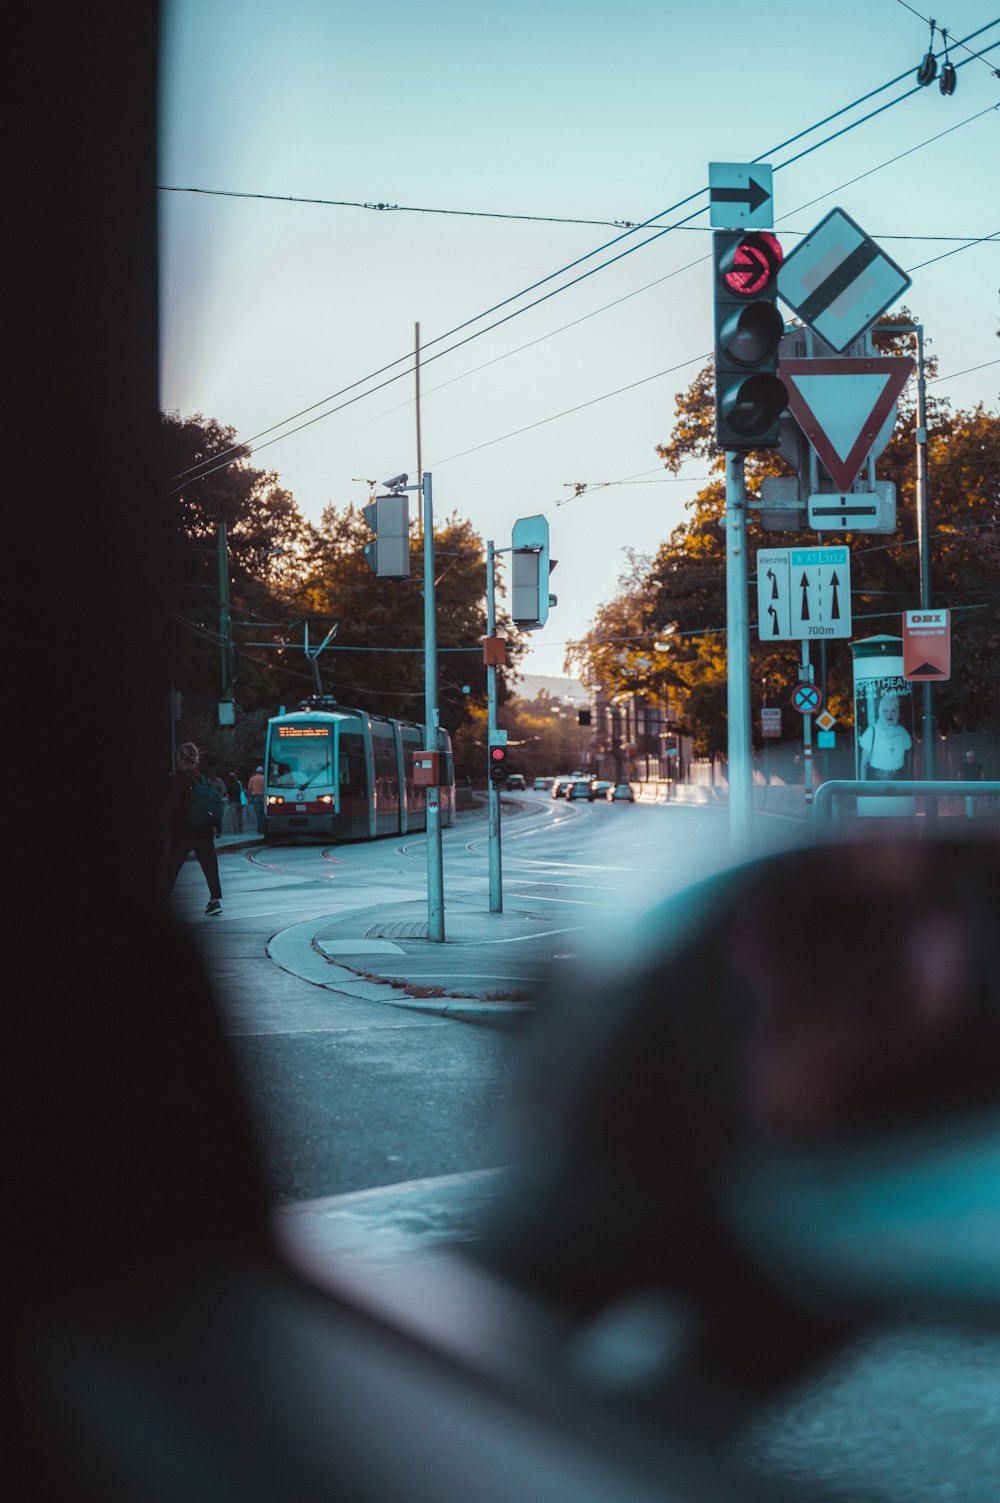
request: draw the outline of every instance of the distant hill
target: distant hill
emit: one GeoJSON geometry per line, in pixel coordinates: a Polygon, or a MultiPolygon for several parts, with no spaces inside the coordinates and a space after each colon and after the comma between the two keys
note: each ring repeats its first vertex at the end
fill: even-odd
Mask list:
{"type": "Polygon", "coordinates": [[[535,699],[543,688],[555,700],[569,699],[573,702],[585,705],[589,703],[589,695],[577,679],[552,676],[525,674],[512,682],[513,693],[519,698],[529,700],[535,699]]]}

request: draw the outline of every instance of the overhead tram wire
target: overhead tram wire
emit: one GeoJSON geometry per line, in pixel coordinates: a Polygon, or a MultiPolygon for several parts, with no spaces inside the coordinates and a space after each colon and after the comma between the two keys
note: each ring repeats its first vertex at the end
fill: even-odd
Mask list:
{"type": "MultiPolygon", "coordinates": [[[[429,396],[595,317],[707,261],[711,257],[705,254],[583,315],[434,386],[425,388],[424,397],[429,396]]],[[[781,216],[778,223],[862,180],[996,110],[999,106],[990,106],[883,162],[821,194],[781,216]]],[[[914,270],[962,250],[993,239],[996,231],[986,236],[971,240],[966,236],[889,235],[881,233],[871,236],[876,240],[896,239],[914,242],[929,240],[961,241],[954,249],[909,269],[914,270]]],[[[385,410],[346,432],[351,433],[409,405],[408,400],[391,409],[385,410]]],[[[786,225],[781,233],[805,235],[810,231],[789,229],[786,225]]],[[[710,227],[677,226],[687,228],[697,228],[697,233],[710,233],[710,227]]]]}
{"type": "MultiPolygon", "coordinates": [[[[666,214],[674,212],[709,191],[703,187],[634,227],[566,265],[461,324],[446,333],[431,340],[424,346],[425,350],[439,343],[524,296],[616,245],[630,236],[652,225],[666,214]]],[[[642,241],[557,288],[470,336],[427,358],[422,359],[421,364],[425,365],[500,326],[512,318],[530,310],[560,292],[566,290],[637,250],[641,249],[675,229],[682,227],[704,210],[704,205],[700,210],[694,211],[682,221],[664,227],[642,241]]],[[[239,451],[245,450],[255,443],[257,439],[285,426],[328,402],[332,401],[399,364],[412,358],[412,352],[408,352],[402,356],[344,388],[317,402],[286,419],[274,424],[250,438],[212,457],[217,463],[195,476],[201,466],[195,466],[175,477],[175,480],[185,480],[190,476],[205,478],[224,466],[227,456],[238,457],[239,451]]],[[[771,155],[798,141],[891,87],[909,74],[909,70],[856,100],[754,159],[761,160],[763,156],[771,155]]],[[[775,167],[776,172],[816,150],[887,109],[916,93],[920,89],[911,89],[886,105],[801,152],[775,167]]],[[[332,410],[321,414],[287,433],[279,435],[279,439],[289,437],[315,422],[342,410],[364,396],[371,395],[396,381],[412,374],[412,366],[332,410]]],[[[171,495],[184,488],[182,484],[167,494],[171,495]]],[[[970,58],[957,66],[966,66],[970,58]]],[[[980,34],[976,31],[967,40],[980,34]]],[[[262,448],[270,445],[257,445],[262,448]]],[[[210,463],[203,460],[202,465],[210,463]]]]}
{"type": "MultiPolygon", "coordinates": [[[[509,433],[498,436],[443,459],[436,460],[432,468],[440,468],[445,464],[557,420],[680,370],[700,360],[706,360],[712,352],[708,351],[702,355],[693,357],[669,368],[608,392],[542,419],[537,420],[509,433]]],[[[956,254],[960,250],[967,250],[994,238],[999,231],[988,237],[979,237],[946,254],[956,254]]],[[[891,325],[885,332],[891,333],[891,325]]]]}
{"type": "MultiPolygon", "coordinates": [[[[594,249],[431,340],[424,346],[424,350],[438,344],[552,281],[562,275],[654,224],[666,214],[673,213],[708,192],[708,187],[703,187],[594,249]]],[[[205,460],[172,478],[182,483],[167,492],[168,496],[176,494],[185,487],[183,482],[206,478],[247,451],[256,452],[252,447],[261,438],[349,392],[402,363],[412,359],[412,351],[401,356],[325,398],[274,424],[212,457],[211,468],[202,468],[211,461],[205,460]]],[[[556,288],[442,351],[421,360],[421,364],[426,365],[537,306],[564,291],[678,228],[682,227],[704,210],[704,205],[683,220],[663,227],[645,239],[556,288]]],[[[910,74],[908,70],[785,141],[754,158],[759,161],[797,142],[891,87],[910,74]]],[[[910,90],[830,136],[775,166],[775,171],[781,170],[908,98],[920,91],[918,87],[910,90]]],[[[412,374],[412,366],[334,408],[256,448],[266,447],[342,410],[356,401],[412,374]]],[[[990,27],[986,25],[964,40],[970,40],[990,27]]],[[[975,59],[969,58],[956,66],[963,67],[975,59]]]]}

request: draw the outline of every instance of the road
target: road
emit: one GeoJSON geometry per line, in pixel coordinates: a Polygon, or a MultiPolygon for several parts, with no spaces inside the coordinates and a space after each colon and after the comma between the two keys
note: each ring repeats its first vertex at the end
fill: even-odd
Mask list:
{"type": "MultiPolygon", "coordinates": [[[[508,1103],[520,1034],[509,1027],[471,1027],[450,1017],[385,1005],[385,988],[342,990],[338,982],[376,973],[426,997],[442,992],[532,1003],[557,973],[639,907],[699,876],[726,858],[726,815],[718,810],[654,805],[565,804],[538,793],[504,799],[504,913],[489,914],[486,818],[463,815],[444,835],[446,944],[432,944],[419,935],[426,930],[426,853],[422,835],[342,847],[262,847],[222,856],[224,914],[206,920],[201,874],[189,861],[176,887],[176,910],[193,925],[231,1036],[276,1202],[285,1204],[480,1171],[497,1165],[497,1129],[508,1103]]],[[[510,1021],[498,1008],[496,1023],[510,1021]]]]}
{"type": "MultiPolygon", "coordinates": [[[[448,1004],[426,992],[544,998],[550,979],[613,935],[631,912],[711,871],[727,858],[725,812],[675,806],[564,805],[537,794],[504,801],[504,914],[489,915],[485,822],[465,817],[444,838],[447,943],[440,947],[413,935],[427,919],[423,842],[409,838],[328,850],[315,846],[230,853],[222,858],[224,913],[217,921],[201,917],[205,896],[199,869],[187,863],[175,899],[197,934],[240,1068],[277,1205],[278,1230],[291,1249],[343,1274],[352,1266],[406,1307],[438,1247],[472,1242],[502,1172],[503,1127],[524,1034],[503,1011],[474,1024],[420,1009],[448,1004]],[[415,980],[417,996],[357,979],[372,972],[415,980]]],[[[997,1333],[906,1321],[869,1330],[757,1415],[734,1439],[737,1455],[757,1473],[802,1487],[802,1496],[901,1503],[996,1503],[997,1333]]],[[[775,822],[769,839],[780,844],[791,835],[775,822]]]]}

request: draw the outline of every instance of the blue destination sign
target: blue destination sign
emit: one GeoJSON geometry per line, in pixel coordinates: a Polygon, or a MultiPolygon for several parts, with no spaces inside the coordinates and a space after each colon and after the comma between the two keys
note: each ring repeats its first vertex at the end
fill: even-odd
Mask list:
{"type": "Polygon", "coordinates": [[[791,567],[797,567],[815,565],[835,567],[844,567],[849,561],[849,549],[834,547],[821,547],[809,549],[791,549],[791,567]]]}

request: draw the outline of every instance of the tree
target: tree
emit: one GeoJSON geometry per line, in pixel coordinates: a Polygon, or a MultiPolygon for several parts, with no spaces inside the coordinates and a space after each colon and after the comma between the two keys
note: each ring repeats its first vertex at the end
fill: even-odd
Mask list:
{"type": "MultiPolygon", "coordinates": [[[[423,549],[417,544],[411,548],[411,576],[397,582],[376,577],[362,552],[371,535],[360,511],[350,506],[341,512],[330,506],[311,535],[301,581],[292,596],[300,617],[318,623],[317,632],[337,624],[337,635],[320,661],[324,689],[342,702],[376,713],[423,722],[424,716],[424,638],[423,549]]],[[[436,610],[440,723],[454,734],[476,705],[486,705],[486,679],[482,643],[486,630],[484,546],[469,522],[454,515],[435,528],[436,610]]],[[[521,640],[508,624],[508,666],[498,671],[500,698],[507,697],[507,676],[525,650],[521,640]]]]}
{"type": "Polygon", "coordinates": [[[309,531],[290,493],[278,485],[276,475],[250,466],[233,430],[200,415],[182,419],[176,412],[161,414],[161,509],[170,563],[168,645],[171,678],[202,714],[218,700],[221,684],[220,594],[220,524],[224,524],[234,654],[231,665],[238,700],[245,711],[273,702],[286,686],[266,652],[239,648],[240,641],[259,637],[258,625],[288,615],[285,601],[303,566],[309,531]]]}

